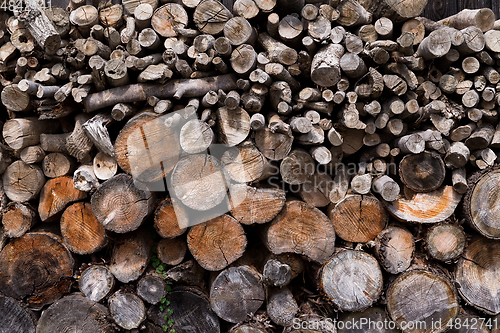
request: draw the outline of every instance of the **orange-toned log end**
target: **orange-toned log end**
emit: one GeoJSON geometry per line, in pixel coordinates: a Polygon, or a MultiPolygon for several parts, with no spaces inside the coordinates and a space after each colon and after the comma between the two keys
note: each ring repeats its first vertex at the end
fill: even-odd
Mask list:
{"type": "Polygon", "coordinates": [[[88,254],[93,253],[101,249],[106,245],[107,241],[106,233],[104,228],[97,220],[92,210],[90,203],[79,202],[72,205],[67,208],[62,215],[60,221],[61,233],[65,244],[68,248],[71,251],[78,254],[88,254]]]}
{"type": "Polygon", "coordinates": [[[424,193],[416,193],[411,199],[407,199],[401,196],[396,200],[392,202],[386,203],[386,207],[391,214],[400,221],[422,223],[434,223],[443,221],[450,217],[454,212],[462,197],[463,196],[455,191],[452,186],[444,186],[439,189],[432,192],[424,193]]]}
{"type": "Polygon", "coordinates": [[[70,292],[73,284],[73,279],[70,277],[64,277],[52,286],[50,286],[39,293],[35,294],[27,299],[27,302],[32,309],[37,310],[41,310],[44,305],[50,304],[56,301],[66,294],[70,292]]]}
{"type": "Polygon", "coordinates": [[[283,209],[272,222],[266,225],[263,235],[263,239],[264,243],[271,252],[275,254],[290,252],[306,256],[308,259],[320,263],[325,263],[334,252],[335,236],[334,226],[325,214],[318,209],[304,202],[298,201],[291,201],[286,203],[283,209]]]}
{"type": "Polygon", "coordinates": [[[246,225],[250,225],[255,223],[260,224],[270,222],[281,211],[285,203],[286,196],[283,190],[276,188],[257,188],[244,185],[240,185],[245,194],[246,194],[245,199],[240,202],[232,208],[231,213],[239,222],[246,225]]]}
{"type": "Polygon", "coordinates": [[[38,211],[41,221],[49,221],[64,209],[69,203],[85,199],[88,193],[77,190],[74,186],[72,177],[66,176],[55,178],[47,181],[41,191],[38,211]]]}
{"type": "Polygon", "coordinates": [[[332,207],[329,207],[329,216],[333,223],[335,231],[339,237],[347,241],[364,243],[373,240],[383,230],[387,223],[388,219],[388,215],[381,202],[376,198],[372,196],[360,195],[349,195],[332,207]]]}
{"type": "Polygon", "coordinates": [[[421,326],[418,325],[408,326],[405,332],[412,333],[438,333],[447,331],[446,323],[453,322],[458,313],[460,307],[456,293],[451,283],[445,278],[425,270],[413,270],[398,276],[398,278],[391,284],[387,290],[387,310],[391,318],[398,326],[405,325],[411,322],[422,322],[421,326]],[[441,321],[441,326],[435,325],[441,321]]]}
{"type": "Polygon", "coordinates": [[[204,223],[193,226],[190,230],[187,236],[187,244],[190,251],[193,256],[202,267],[210,271],[217,271],[223,269],[243,255],[247,244],[246,236],[242,226],[232,217],[226,214],[208,221],[204,223]]]}
{"type": "Polygon", "coordinates": [[[455,274],[455,281],[459,286],[458,291],[467,303],[488,314],[495,315],[500,313],[500,277],[498,273],[500,266],[500,245],[497,241],[484,238],[480,238],[469,245],[458,262],[455,274]]]}
{"type": "Polygon", "coordinates": [[[6,207],[2,215],[2,225],[5,236],[12,238],[20,237],[30,230],[37,220],[37,216],[34,210],[28,205],[15,202],[10,202],[6,207]]]}
{"type": "Polygon", "coordinates": [[[0,253],[0,292],[7,296],[19,299],[29,296],[38,295],[57,284],[63,278],[72,276],[74,262],[70,252],[60,241],[59,237],[55,236],[54,234],[41,232],[32,232],[24,235],[23,237],[15,239],[8,243],[0,253]]]}
{"type": "Polygon", "coordinates": [[[446,223],[437,224],[430,228],[426,237],[426,248],[430,255],[437,260],[443,261],[447,261],[455,259],[463,253],[466,243],[465,233],[461,227],[457,225],[446,223]]]}
{"type": "Polygon", "coordinates": [[[166,198],[158,205],[154,213],[154,225],[155,229],[162,238],[173,238],[184,234],[188,225],[189,220],[182,204],[176,198],[166,198]]]}
{"type": "Polygon", "coordinates": [[[183,261],[187,251],[187,247],[186,242],[184,238],[177,237],[172,239],[163,239],[159,241],[156,248],[158,257],[163,263],[174,266],[179,264],[183,261]]]}
{"type": "Polygon", "coordinates": [[[500,239],[500,193],[499,189],[500,181],[500,169],[497,168],[472,175],[468,180],[469,188],[464,198],[464,204],[463,208],[464,214],[469,223],[479,232],[486,237],[494,239],[500,239]]]}

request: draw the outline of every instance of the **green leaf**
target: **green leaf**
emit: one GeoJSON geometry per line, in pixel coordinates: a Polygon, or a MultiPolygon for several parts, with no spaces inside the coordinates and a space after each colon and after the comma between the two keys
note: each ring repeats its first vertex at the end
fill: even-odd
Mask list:
{"type": "Polygon", "coordinates": [[[156,269],[159,265],[159,263],[155,261],[152,261],[152,265],[154,269],[155,268],[156,269]]]}
{"type": "Polygon", "coordinates": [[[172,327],[174,324],[174,320],[173,319],[169,319],[167,323],[169,327],[172,327]]]}
{"type": "Polygon", "coordinates": [[[160,303],[163,304],[166,302],[166,298],[164,297],[163,296],[160,300],[160,303]]]}
{"type": "Polygon", "coordinates": [[[168,292],[172,292],[170,291],[172,290],[170,285],[167,285],[166,287],[166,291],[168,292]]]}
{"type": "Polygon", "coordinates": [[[158,268],[163,271],[165,271],[165,264],[161,264],[161,266],[160,264],[158,268]]]}
{"type": "Polygon", "coordinates": [[[172,329],[168,332],[171,333],[176,333],[175,329],[172,329]]]}
{"type": "Polygon", "coordinates": [[[166,313],[163,318],[164,318],[165,322],[166,321],[168,320],[168,316],[166,313]]]}
{"type": "Polygon", "coordinates": [[[168,326],[167,325],[163,325],[162,327],[164,332],[166,332],[168,330],[168,326]]]}
{"type": "Polygon", "coordinates": [[[168,306],[172,303],[168,300],[166,300],[165,305],[168,306]]]}
{"type": "Polygon", "coordinates": [[[165,309],[166,308],[165,305],[160,305],[159,308],[160,312],[163,312],[165,309]]]}
{"type": "Polygon", "coordinates": [[[167,308],[167,313],[169,316],[173,314],[173,310],[169,308],[168,310],[167,308]]]}

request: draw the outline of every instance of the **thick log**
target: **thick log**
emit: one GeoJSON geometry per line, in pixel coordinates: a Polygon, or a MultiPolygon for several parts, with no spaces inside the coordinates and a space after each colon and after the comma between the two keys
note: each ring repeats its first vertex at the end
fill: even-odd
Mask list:
{"type": "Polygon", "coordinates": [[[69,18],[71,23],[76,26],[83,36],[88,36],[90,32],[91,27],[98,23],[99,17],[98,10],[94,6],[90,5],[85,5],[77,8],[71,12],[69,18]]]}
{"type": "Polygon", "coordinates": [[[388,219],[388,215],[380,201],[372,196],[352,195],[348,195],[334,206],[329,206],[329,216],[333,224],[336,234],[341,238],[347,241],[365,243],[372,240],[383,230],[387,223],[388,219]]]}
{"type": "Polygon", "coordinates": [[[263,303],[265,299],[265,292],[261,281],[259,273],[252,268],[244,265],[245,266],[231,267],[221,272],[215,279],[210,289],[210,304],[215,313],[221,318],[229,322],[236,323],[244,321],[248,315],[253,315],[263,303]]]}
{"type": "Polygon", "coordinates": [[[365,24],[370,24],[372,21],[372,14],[367,11],[358,1],[354,0],[344,0],[339,3],[336,9],[338,10],[340,15],[337,21],[343,26],[353,26],[365,24]]]}
{"type": "Polygon", "coordinates": [[[280,168],[280,173],[284,182],[293,185],[299,185],[305,183],[309,177],[313,175],[315,171],[315,164],[312,158],[309,153],[303,150],[296,149],[296,150],[291,151],[291,153],[281,161],[280,168]]]}
{"type": "Polygon", "coordinates": [[[401,180],[407,187],[416,192],[430,192],[439,188],[443,182],[446,176],[445,165],[439,154],[426,152],[414,155],[406,155],[401,161],[399,165],[399,173],[401,180]]]}
{"type": "Polygon", "coordinates": [[[231,179],[239,183],[245,183],[252,182],[262,177],[267,164],[267,160],[251,142],[247,141],[242,143],[235,148],[225,151],[221,159],[221,163],[231,179]]]}
{"type": "Polygon", "coordinates": [[[459,310],[459,305],[455,289],[447,279],[437,274],[424,270],[414,270],[402,274],[390,285],[387,291],[387,309],[390,317],[399,325],[408,323],[416,320],[425,322],[428,325],[426,330],[422,330],[414,326],[411,328],[405,326],[408,332],[418,332],[422,331],[435,333],[442,332],[447,329],[445,325],[431,325],[431,323],[447,323],[454,320],[459,310]]]}
{"type": "Polygon", "coordinates": [[[263,232],[263,239],[264,243],[271,252],[275,254],[290,252],[304,255],[310,260],[321,263],[324,263],[334,250],[335,231],[331,222],[326,215],[316,208],[306,203],[298,201],[291,201],[286,203],[283,209],[271,223],[266,226],[263,232]],[[314,230],[314,233],[307,230],[314,230]]]}
{"type": "Polygon", "coordinates": [[[108,265],[110,271],[115,277],[119,281],[123,283],[128,283],[137,280],[144,272],[149,263],[151,255],[151,248],[148,241],[148,233],[143,230],[127,235],[122,235],[116,240],[112,250],[109,266],[108,265]]]}
{"type": "Polygon", "coordinates": [[[0,261],[0,265],[2,272],[0,276],[0,291],[6,296],[18,299],[22,299],[26,297],[38,297],[40,307],[53,302],[61,296],[65,288],[58,292],[54,290],[55,299],[45,299],[44,293],[54,288],[61,279],[66,279],[72,277],[74,263],[73,258],[70,253],[60,240],[60,238],[51,233],[37,232],[32,232],[13,240],[6,245],[1,252],[0,261]]]}
{"type": "Polygon", "coordinates": [[[407,270],[411,264],[415,250],[415,242],[411,233],[406,229],[396,226],[390,226],[379,233],[375,241],[375,254],[378,259],[381,266],[388,272],[392,274],[398,274],[407,270]]]}
{"type": "Polygon", "coordinates": [[[96,219],[92,210],[90,203],[75,203],[67,208],[62,215],[60,220],[61,232],[64,242],[70,251],[77,254],[90,254],[98,251],[104,247],[107,243],[107,239],[104,227],[96,219]]]}
{"type": "Polygon", "coordinates": [[[45,178],[42,171],[38,165],[29,165],[22,161],[17,160],[8,167],[3,175],[3,188],[8,198],[13,201],[18,202],[25,202],[34,199],[38,194],[42,188],[45,182],[45,178]]]}
{"type": "Polygon", "coordinates": [[[437,22],[460,30],[470,26],[475,26],[480,28],[484,32],[492,29],[495,21],[495,15],[491,9],[487,8],[480,9],[465,9],[460,12],[456,14],[441,20],[437,22]]]}
{"type": "Polygon", "coordinates": [[[255,136],[255,142],[256,146],[263,154],[267,158],[271,160],[280,160],[286,157],[290,152],[294,137],[286,134],[278,133],[273,133],[269,128],[265,128],[265,129],[257,132],[255,136]]]}
{"type": "Polygon", "coordinates": [[[51,179],[45,183],[40,193],[40,199],[38,207],[38,214],[42,222],[49,220],[65,209],[68,204],[77,201],[87,198],[87,193],[78,190],[75,188],[72,178],[68,176],[65,176],[51,179]]]}
{"type": "Polygon", "coordinates": [[[109,305],[110,315],[117,325],[128,330],[138,328],[141,323],[146,319],[146,308],[142,300],[137,296],[135,294],[118,291],[111,296],[108,301],[109,305]]]}
{"type": "Polygon", "coordinates": [[[193,256],[202,267],[210,271],[217,271],[223,269],[236,260],[244,253],[247,243],[246,235],[241,225],[232,217],[226,214],[203,223],[193,226],[190,230],[187,236],[187,244],[190,251],[193,256]]]}
{"type": "MultiPolygon", "coordinates": [[[[189,327],[192,333],[217,333],[221,332],[219,320],[217,316],[212,309],[207,296],[199,289],[191,287],[179,287],[172,290],[171,294],[166,296],[166,301],[170,302],[168,308],[172,310],[172,314],[169,318],[173,320],[173,326],[170,328],[180,333],[184,327],[189,327]]],[[[148,319],[152,321],[159,332],[163,331],[162,327],[166,323],[164,318],[165,312],[160,310],[160,305],[158,304],[149,308],[147,315],[148,319]]]]}
{"type": "Polygon", "coordinates": [[[216,0],[206,0],[199,3],[194,12],[193,16],[193,20],[198,29],[203,33],[208,34],[216,35],[221,32],[222,32],[227,21],[233,17],[231,13],[223,4],[216,0]]]}
{"type": "Polygon", "coordinates": [[[94,302],[98,302],[104,298],[109,295],[115,284],[115,278],[107,267],[103,265],[92,265],[84,270],[81,275],[78,281],[78,286],[80,291],[89,299],[94,302]]]}
{"type": "Polygon", "coordinates": [[[344,48],[338,44],[331,44],[324,47],[315,54],[311,64],[311,78],[313,82],[323,87],[330,87],[338,83],[340,79],[340,60],[344,52],[344,48]]]}
{"type": "Polygon", "coordinates": [[[43,158],[42,165],[42,169],[45,176],[49,178],[55,178],[64,176],[72,173],[76,166],[73,159],[61,153],[50,153],[43,158]]]}
{"type": "Polygon", "coordinates": [[[371,306],[379,297],[382,291],[383,284],[382,273],[379,265],[376,259],[370,255],[360,251],[346,250],[342,250],[332,256],[326,264],[322,268],[319,274],[319,288],[336,306],[345,311],[361,311],[371,306]]]}
{"type": "Polygon", "coordinates": [[[464,251],[466,243],[465,233],[461,227],[453,224],[445,223],[440,223],[430,228],[425,239],[426,243],[426,249],[433,258],[437,260],[446,262],[458,258],[464,251]]]}
{"type": "Polygon", "coordinates": [[[299,310],[297,303],[294,298],[291,291],[286,287],[279,289],[270,289],[268,292],[269,294],[266,305],[266,310],[271,320],[278,325],[284,326],[288,326],[292,325],[294,319],[299,310]]]}
{"type": "Polygon", "coordinates": [[[155,10],[151,19],[151,25],[154,30],[160,35],[164,37],[174,37],[178,35],[177,30],[180,28],[185,28],[188,22],[188,16],[185,10],[181,5],[174,3],[168,3],[155,10]]]}
{"type": "Polygon", "coordinates": [[[443,221],[450,217],[454,212],[460,201],[462,196],[458,193],[450,186],[443,186],[439,189],[428,193],[416,193],[412,198],[408,199],[401,197],[394,201],[386,204],[388,210],[396,219],[407,222],[420,223],[434,223],[443,221]]]}
{"type": "Polygon", "coordinates": [[[219,140],[228,146],[235,146],[239,144],[246,139],[250,131],[250,117],[244,109],[240,107],[231,110],[226,107],[222,107],[217,110],[217,117],[220,134],[219,140]]]}
{"type": "Polygon", "coordinates": [[[9,332],[16,333],[35,333],[36,321],[34,314],[12,298],[1,296],[0,299],[0,306],[1,312],[2,328],[9,332]]]}
{"type": "Polygon", "coordinates": [[[165,281],[161,277],[154,274],[147,274],[138,281],[137,286],[137,295],[150,304],[156,304],[161,301],[161,299],[167,295],[167,290],[166,292],[167,285],[165,281]]]}
{"type": "Polygon", "coordinates": [[[106,308],[100,304],[97,304],[83,296],[78,294],[74,294],[65,297],[58,301],[42,312],[40,319],[37,325],[37,332],[43,333],[71,331],[77,329],[76,327],[84,327],[92,332],[101,333],[110,333],[114,331],[113,327],[107,318],[109,313],[106,308]],[[67,315],[71,312],[71,316],[67,315]]]}
{"type": "Polygon", "coordinates": [[[126,174],[118,174],[103,183],[93,194],[91,200],[92,209],[98,221],[108,230],[119,233],[123,233],[135,230],[140,226],[153,210],[153,197],[147,188],[137,188],[132,177],[126,174]]]}
{"type": "Polygon", "coordinates": [[[2,220],[3,232],[6,237],[15,238],[20,237],[30,230],[33,225],[37,222],[37,216],[34,210],[28,205],[23,204],[15,202],[10,202],[2,211],[2,220]]]}
{"type": "Polygon", "coordinates": [[[467,303],[488,314],[493,315],[500,313],[500,304],[495,296],[497,293],[497,286],[498,278],[494,273],[499,262],[496,255],[499,247],[496,241],[483,238],[479,238],[469,245],[458,262],[455,274],[455,280],[461,287],[457,290],[467,303]],[[488,284],[482,284],[478,278],[479,274],[490,277],[492,283],[488,284]]]}
{"type": "Polygon", "coordinates": [[[164,263],[171,266],[174,266],[179,264],[183,261],[187,251],[187,247],[186,242],[183,238],[178,237],[170,239],[161,239],[156,248],[157,257],[164,263]]]}
{"type": "Polygon", "coordinates": [[[174,198],[167,198],[158,204],[158,205],[154,213],[154,226],[159,235],[164,238],[173,238],[181,235],[185,232],[189,222],[187,214],[178,200],[174,198]]]}

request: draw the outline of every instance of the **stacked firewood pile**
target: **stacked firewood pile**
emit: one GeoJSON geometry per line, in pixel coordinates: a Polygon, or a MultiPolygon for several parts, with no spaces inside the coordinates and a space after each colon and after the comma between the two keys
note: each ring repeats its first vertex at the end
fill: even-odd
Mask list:
{"type": "Polygon", "coordinates": [[[500,275],[500,170],[495,167],[500,140],[497,109],[500,104],[500,24],[490,9],[466,10],[436,23],[420,16],[427,0],[331,0],[327,3],[306,3],[302,0],[236,0],[230,9],[217,0],[167,2],[126,0],[121,4],[72,0],[67,8],[18,5],[0,12],[0,67],[2,144],[0,148],[0,206],[2,226],[0,246],[0,332],[233,332],[423,332],[498,332],[500,275]],[[157,184],[169,185],[170,191],[158,191],[157,184]],[[223,154],[206,155],[219,147],[223,154]]]}

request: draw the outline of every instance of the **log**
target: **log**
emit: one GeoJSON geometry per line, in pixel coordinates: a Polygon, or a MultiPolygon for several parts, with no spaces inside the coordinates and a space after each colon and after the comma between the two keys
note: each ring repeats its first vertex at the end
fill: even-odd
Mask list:
{"type": "Polygon", "coordinates": [[[401,221],[417,223],[434,223],[444,221],[452,215],[461,199],[462,195],[454,191],[452,186],[443,186],[439,189],[428,193],[416,193],[412,198],[408,199],[401,197],[394,201],[386,204],[388,211],[397,219],[401,221]]]}
{"type": "Polygon", "coordinates": [[[84,270],[81,275],[78,281],[78,286],[80,291],[90,300],[97,303],[104,298],[109,295],[115,284],[115,278],[106,266],[102,265],[92,265],[84,270]]]}
{"type": "Polygon", "coordinates": [[[256,146],[263,154],[267,158],[271,160],[280,160],[286,157],[290,153],[292,144],[294,137],[286,134],[278,133],[273,133],[269,128],[265,128],[265,129],[257,132],[255,136],[255,142],[256,146]]]}
{"type": "Polygon", "coordinates": [[[9,202],[6,206],[2,211],[2,220],[3,232],[6,237],[15,238],[21,237],[32,228],[32,227],[37,221],[37,216],[34,210],[27,204],[23,204],[15,202],[9,202]]]}
{"type": "Polygon", "coordinates": [[[462,228],[456,225],[447,223],[441,223],[435,225],[430,228],[425,239],[426,243],[426,248],[429,253],[434,259],[445,262],[453,260],[459,257],[463,252],[466,246],[466,241],[465,234],[462,228]]]}
{"type": "Polygon", "coordinates": [[[370,24],[372,20],[372,16],[358,1],[354,0],[344,0],[339,3],[336,9],[338,10],[340,15],[337,21],[343,26],[353,26],[365,24],[370,24]]]}
{"type": "MultiPolygon", "coordinates": [[[[2,270],[0,277],[0,290],[5,296],[12,297],[19,300],[28,297],[39,297],[40,302],[48,301],[44,304],[52,303],[64,294],[64,288],[58,292],[54,290],[55,299],[44,299],[43,294],[55,287],[60,280],[72,277],[74,262],[71,254],[62,243],[58,237],[51,233],[39,232],[32,232],[13,240],[6,245],[1,252],[0,261],[0,266],[2,270]]],[[[39,324],[44,321],[40,320],[39,324]]]]}
{"type": "Polygon", "coordinates": [[[154,213],[154,225],[155,229],[160,236],[164,238],[173,238],[181,235],[185,232],[189,222],[189,219],[185,210],[178,200],[174,198],[166,198],[158,204],[154,213]]]}
{"type": "Polygon", "coordinates": [[[379,261],[380,265],[388,272],[392,274],[398,274],[404,272],[410,267],[415,251],[415,242],[411,233],[406,229],[396,226],[390,226],[379,233],[375,241],[375,255],[379,261]]]}
{"type": "Polygon", "coordinates": [[[286,287],[279,289],[274,289],[268,290],[269,294],[266,305],[266,310],[271,320],[276,324],[282,326],[290,326],[299,310],[297,303],[294,298],[291,291],[286,287]]]}
{"type": "Polygon", "coordinates": [[[40,199],[38,207],[38,213],[42,222],[53,220],[57,214],[63,211],[69,203],[81,200],[87,197],[86,193],[78,190],[75,188],[72,178],[68,176],[63,176],[48,180],[43,186],[40,193],[40,199]]]}
{"type": "Polygon", "coordinates": [[[74,187],[79,190],[85,192],[92,192],[96,190],[99,185],[99,180],[98,182],[96,175],[95,177],[93,166],[89,164],[83,164],[76,170],[75,170],[73,178],[74,187]]]}
{"type": "Polygon", "coordinates": [[[135,230],[140,226],[152,211],[153,207],[153,197],[147,188],[138,188],[135,184],[133,179],[130,175],[124,174],[119,174],[104,182],[92,195],[91,200],[92,209],[98,221],[108,230],[119,233],[123,233],[135,230]]]}
{"type": "Polygon", "coordinates": [[[42,188],[45,182],[45,178],[42,171],[38,165],[30,165],[23,162],[24,161],[17,160],[8,166],[2,178],[3,180],[3,186],[5,193],[10,200],[17,202],[25,202],[34,199],[38,194],[42,188]]]}
{"type": "Polygon", "coordinates": [[[252,316],[264,302],[265,298],[265,292],[258,273],[252,267],[245,266],[231,267],[224,270],[215,278],[210,289],[210,304],[215,313],[221,318],[232,323],[236,323],[244,321],[249,315],[252,316]],[[231,298],[226,296],[231,294],[231,298]]]}
{"type": "Polygon", "coordinates": [[[311,78],[313,82],[323,87],[330,87],[338,83],[340,79],[340,60],[344,52],[344,48],[338,44],[331,44],[324,47],[315,54],[311,64],[311,78]]]}
{"type": "Polygon", "coordinates": [[[409,4],[404,4],[396,1],[390,0],[385,0],[380,2],[371,0],[373,1],[363,1],[362,3],[365,8],[372,14],[374,19],[378,19],[382,17],[390,18],[394,22],[399,23],[418,16],[422,13],[428,2],[424,0],[417,1],[413,1],[409,4]]]}
{"type": "Polygon", "coordinates": [[[422,321],[429,325],[426,331],[431,332],[443,332],[446,328],[445,323],[452,322],[455,318],[459,310],[459,306],[456,292],[451,283],[445,278],[439,275],[426,270],[412,270],[401,275],[390,285],[387,291],[387,310],[391,319],[395,321],[398,326],[405,325],[407,332],[417,332],[420,330],[416,327],[410,328],[409,323],[413,321],[422,321]],[[432,327],[431,323],[442,323],[442,325],[436,324],[432,327]],[[421,300],[429,300],[424,302],[421,300]]]}
{"type": "MultiPolygon", "coordinates": [[[[185,327],[189,327],[193,333],[217,333],[221,331],[219,320],[217,316],[211,308],[208,298],[201,290],[191,287],[177,287],[172,290],[171,294],[166,296],[166,301],[170,302],[169,309],[172,309],[172,314],[169,318],[173,320],[173,325],[171,329],[179,332],[185,327]]],[[[160,311],[159,304],[149,307],[147,315],[148,319],[152,321],[160,333],[164,330],[162,328],[165,324],[165,311],[160,311]]]]}
{"type": "Polygon", "coordinates": [[[19,118],[7,120],[4,125],[2,134],[5,141],[12,149],[21,149],[29,146],[38,144],[40,141],[40,135],[43,133],[52,133],[58,129],[57,123],[50,120],[43,120],[41,121],[30,117],[28,118],[19,118]]]}
{"type": "Polygon", "coordinates": [[[154,96],[164,99],[173,97],[178,99],[182,97],[201,97],[211,90],[216,91],[220,89],[229,91],[236,89],[236,78],[234,74],[228,74],[216,77],[212,77],[199,79],[186,79],[172,80],[164,85],[134,84],[115,88],[92,94],[85,98],[83,102],[87,112],[93,112],[102,108],[114,105],[118,103],[128,103],[140,101],[144,101],[150,96],[154,96]]]}
{"type": "Polygon", "coordinates": [[[250,117],[244,109],[240,107],[231,110],[226,107],[222,107],[217,110],[217,117],[220,134],[219,138],[221,142],[228,146],[235,146],[239,144],[245,140],[248,135],[250,131],[250,117]]]}
{"type": "Polygon", "coordinates": [[[470,179],[469,188],[464,198],[464,204],[463,211],[468,222],[479,232],[486,237],[495,239],[499,237],[499,233],[495,218],[496,210],[492,206],[490,211],[486,209],[495,203],[491,201],[483,202],[483,197],[494,195],[496,189],[492,186],[497,176],[498,171],[496,168],[490,171],[486,170],[480,173],[476,174],[470,179]]]}
{"type": "Polygon", "coordinates": [[[262,177],[266,167],[267,161],[257,148],[250,142],[247,141],[242,143],[236,148],[225,151],[221,159],[222,165],[232,180],[239,183],[245,183],[252,182],[262,177]]]}
{"type": "Polygon", "coordinates": [[[335,206],[331,205],[328,211],[328,215],[333,223],[336,234],[341,238],[347,241],[365,243],[374,239],[384,228],[388,220],[388,216],[381,202],[372,196],[353,195],[349,195],[338,202],[335,206]]]}
{"type": "Polygon", "coordinates": [[[216,0],[206,0],[200,2],[196,8],[193,15],[193,20],[198,29],[203,33],[208,34],[216,35],[223,31],[226,22],[233,17],[230,11],[220,2],[216,0]]]}
{"type": "Polygon", "coordinates": [[[30,7],[29,9],[20,13],[18,17],[36,41],[44,50],[47,54],[52,55],[59,49],[61,38],[54,26],[45,13],[45,12],[37,8],[30,7]]]}
{"type": "Polygon", "coordinates": [[[3,322],[2,327],[12,333],[35,333],[36,321],[32,312],[11,298],[2,296],[0,298],[0,306],[2,315],[1,319],[3,322]]]}
{"type": "Polygon", "coordinates": [[[464,38],[464,42],[457,48],[461,55],[466,55],[482,51],[485,46],[485,41],[484,36],[480,28],[473,26],[468,27],[461,30],[464,38]]]}
{"type": "Polygon", "coordinates": [[[448,17],[437,22],[460,30],[470,26],[475,26],[479,28],[484,32],[492,29],[495,21],[495,15],[491,9],[487,8],[472,10],[474,9],[465,9],[454,15],[448,17]]]}
{"type": "Polygon", "coordinates": [[[64,176],[70,174],[74,169],[74,160],[67,156],[61,153],[50,153],[43,158],[42,165],[42,169],[45,176],[49,178],[55,178],[64,176]]]}
{"type": "Polygon", "coordinates": [[[165,264],[173,266],[180,264],[184,259],[185,255],[187,251],[187,246],[185,240],[181,238],[177,237],[178,238],[166,239],[161,239],[156,248],[158,258],[165,264]]]}
{"type": "Polygon", "coordinates": [[[427,37],[425,37],[419,45],[419,46],[415,54],[416,57],[422,57],[427,60],[444,56],[450,50],[451,46],[451,40],[449,34],[445,33],[441,33],[439,30],[431,32],[427,37]]]}
{"type": "Polygon", "coordinates": [[[361,311],[371,306],[379,297],[382,291],[383,282],[381,269],[376,259],[370,255],[360,251],[346,250],[341,250],[332,256],[327,263],[324,264],[319,274],[319,287],[321,291],[329,299],[339,308],[346,311],[361,311]]]}
{"type": "Polygon", "coordinates": [[[445,163],[448,168],[460,168],[465,166],[469,159],[470,155],[470,151],[468,147],[464,143],[460,142],[453,142],[450,146],[448,150],[444,159],[445,163]]]}
{"type": "Polygon", "coordinates": [[[242,227],[237,220],[226,214],[203,223],[193,226],[190,230],[187,236],[187,244],[190,251],[193,256],[202,267],[210,271],[217,271],[225,268],[240,257],[244,253],[247,243],[246,236],[242,227]]]}
{"type": "Polygon", "coordinates": [[[90,5],[85,5],[77,8],[71,12],[69,17],[71,24],[77,27],[80,32],[83,36],[87,36],[90,32],[91,27],[98,23],[99,16],[98,11],[94,6],[90,5]]]}
{"type": "Polygon", "coordinates": [[[407,187],[416,192],[430,192],[439,188],[443,182],[446,176],[445,165],[439,154],[426,152],[414,155],[406,155],[401,161],[399,165],[399,173],[401,180],[407,187]]]}
{"type": "Polygon", "coordinates": [[[174,37],[178,35],[177,30],[181,28],[185,28],[188,22],[188,16],[185,10],[181,5],[173,3],[168,3],[155,10],[151,19],[151,25],[154,30],[160,35],[164,37],[174,37]]]}
{"type": "Polygon", "coordinates": [[[137,280],[144,272],[149,263],[151,255],[151,249],[147,241],[147,234],[142,230],[133,234],[122,235],[116,240],[112,250],[111,256],[108,268],[118,281],[125,283],[137,280]]]}
{"type": "Polygon", "coordinates": [[[277,254],[288,252],[304,255],[310,260],[323,264],[334,251],[335,232],[331,222],[326,215],[316,208],[306,203],[298,201],[289,201],[285,205],[282,211],[274,218],[272,222],[266,225],[263,232],[263,241],[266,246],[272,253],[277,254]],[[307,230],[316,230],[312,234],[307,230]]]}
{"type": "Polygon", "coordinates": [[[108,299],[110,315],[117,325],[125,329],[136,329],[146,318],[146,308],[142,300],[136,295],[129,293],[118,291],[108,299]]]}
{"type": "Polygon", "coordinates": [[[78,294],[74,294],[66,296],[43,311],[37,325],[37,332],[43,333],[56,332],[61,332],[75,330],[75,326],[84,327],[92,332],[101,333],[110,333],[114,330],[111,324],[107,319],[108,313],[107,309],[103,306],[95,303],[83,296],[78,294]],[[73,313],[69,319],[68,313],[73,313]]]}
{"type": "Polygon", "coordinates": [[[101,180],[108,180],[116,174],[117,170],[117,163],[115,159],[99,151],[94,158],[93,165],[94,173],[97,178],[101,180]]]}
{"type": "Polygon", "coordinates": [[[96,252],[103,248],[107,244],[107,239],[104,227],[96,219],[89,203],[75,203],[67,208],[62,215],[60,221],[61,229],[61,233],[65,244],[68,249],[74,253],[79,254],[88,254],[96,252]]]}
{"type": "Polygon", "coordinates": [[[160,277],[156,275],[152,274],[146,274],[138,281],[137,286],[137,295],[150,304],[156,304],[162,300],[167,294],[166,289],[167,285],[164,280],[160,277]]]}
{"type": "Polygon", "coordinates": [[[309,177],[313,175],[315,171],[315,164],[309,153],[305,151],[296,149],[297,150],[292,150],[290,154],[281,161],[280,168],[280,173],[283,180],[285,182],[292,185],[299,185],[305,183],[309,177]]]}

